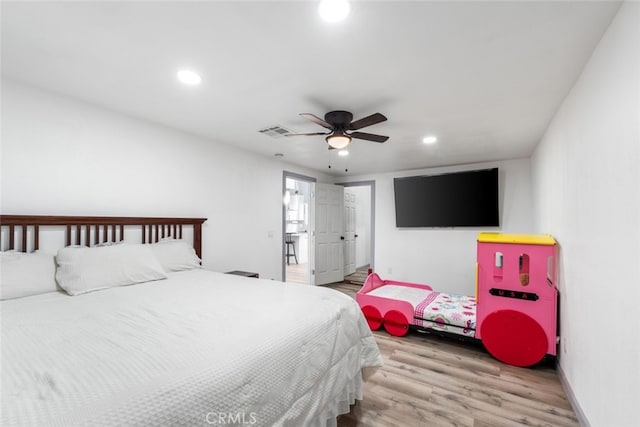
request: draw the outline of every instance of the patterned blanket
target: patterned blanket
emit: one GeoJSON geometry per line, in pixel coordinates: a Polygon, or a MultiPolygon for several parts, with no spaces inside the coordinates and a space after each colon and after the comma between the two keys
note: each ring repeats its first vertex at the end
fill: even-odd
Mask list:
{"type": "Polygon", "coordinates": [[[430,292],[428,296],[415,307],[415,316],[414,320],[416,325],[425,328],[454,333],[471,337],[475,336],[476,316],[476,299],[473,297],[449,294],[437,292],[430,292]]]}

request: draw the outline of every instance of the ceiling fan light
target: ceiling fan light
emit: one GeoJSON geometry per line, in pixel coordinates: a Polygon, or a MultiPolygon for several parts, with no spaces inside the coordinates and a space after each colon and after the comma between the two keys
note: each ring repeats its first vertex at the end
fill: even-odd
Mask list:
{"type": "Polygon", "coordinates": [[[351,141],[351,136],[344,134],[334,134],[336,135],[331,135],[326,138],[326,142],[332,147],[336,149],[342,149],[349,145],[351,141]]]}

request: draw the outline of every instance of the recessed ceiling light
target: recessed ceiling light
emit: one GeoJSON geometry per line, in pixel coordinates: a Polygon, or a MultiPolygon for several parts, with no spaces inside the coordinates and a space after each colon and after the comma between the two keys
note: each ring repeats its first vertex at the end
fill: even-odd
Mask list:
{"type": "Polygon", "coordinates": [[[347,150],[340,150],[339,152],[338,150],[338,155],[341,156],[347,156],[349,155],[349,151],[347,150]]]}
{"type": "Polygon", "coordinates": [[[346,0],[322,0],[318,7],[318,12],[321,17],[327,22],[333,23],[341,21],[346,18],[350,11],[350,3],[346,0]]]}
{"type": "Polygon", "coordinates": [[[177,76],[178,80],[184,84],[192,86],[199,85],[202,80],[198,74],[190,70],[185,69],[178,71],[177,76]]]}
{"type": "Polygon", "coordinates": [[[436,136],[429,135],[431,136],[425,136],[422,141],[423,141],[424,144],[432,144],[438,141],[436,136]]]}

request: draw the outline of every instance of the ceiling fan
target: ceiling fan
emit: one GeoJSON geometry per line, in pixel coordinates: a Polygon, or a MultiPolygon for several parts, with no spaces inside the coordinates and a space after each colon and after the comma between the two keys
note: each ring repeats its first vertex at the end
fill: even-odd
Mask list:
{"type": "Polygon", "coordinates": [[[352,138],[360,139],[374,142],[383,143],[388,140],[388,136],[379,135],[357,131],[357,130],[388,120],[385,116],[380,113],[376,113],[358,120],[354,121],[352,113],[345,111],[332,111],[325,114],[324,120],[310,113],[300,113],[301,116],[325,128],[330,130],[330,132],[322,132],[295,134],[289,134],[286,136],[301,136],[326,135],[326,140],[329,145],[329,149],[341,149],[346,147],[351,142],[352,138]]]}

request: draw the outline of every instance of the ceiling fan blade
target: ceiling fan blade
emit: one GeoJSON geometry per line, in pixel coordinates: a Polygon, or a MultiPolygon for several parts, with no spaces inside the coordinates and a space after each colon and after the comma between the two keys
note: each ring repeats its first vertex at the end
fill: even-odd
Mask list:
{"type": "Polygon", "coordinates": [[[332,133],[330,132],[316,132],[314,133],[292,133],[286,134],[284,135],[288,137],[293,136],[306,136],[325,135],[329,135],[332,133]]]}
{"type": "Polygon", "coordinates": [[[380,113],[376,113],[371,115],[353,122],[349,126],[349,130],[357,130],[369,126],[382,122],[386,121],[388,119],[380,113]]]}
{"type": "Polygon", "coordinates": [[[387,141],[389,137],[385,136],[367,133],[361,132],[353,132],[349,134],[352,138],[353,138],[382,143],[386,142],[387,141]]]}
{"type": "Polygon", "coordinates": [[[300,113],[299,115],[315,123],[328,129],[333,130],[333,126],[322,119],[310,113],[300,113]]]}

